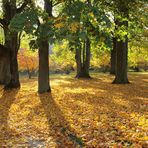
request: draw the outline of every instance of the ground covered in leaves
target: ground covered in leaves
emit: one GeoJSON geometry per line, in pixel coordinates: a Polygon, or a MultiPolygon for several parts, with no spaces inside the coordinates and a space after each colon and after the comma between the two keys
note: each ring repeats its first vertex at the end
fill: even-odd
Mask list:
{"type": "Polygon", "coordinates": [[[125,85],[119,85],[111,84],[113,76],[101,74],[95,74],[93,79],[87,80],[81,80],[75,79],[71,76],[56,76],[51,79],[52,94],[48,94],[39,95],[37,92],[37,79],[21,79],[22,86],[20,90],[9,91],[5,92],[1,90],[0,95],[0,148],[15,147],[13,148],[22,147],[36,147],[50,148],[54,147],[65,148],[78,148],[76,147],[97,148],[112,147],[116,148],[120,147],[145,148],[148,146],[148,83],[148,74],[130,74],[131,84],[125,85]]]}

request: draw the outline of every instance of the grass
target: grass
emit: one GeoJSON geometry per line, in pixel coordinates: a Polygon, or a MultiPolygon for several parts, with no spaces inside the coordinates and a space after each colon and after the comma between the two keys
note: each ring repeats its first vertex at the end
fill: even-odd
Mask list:
{"type": "Polygon", "coordinates": [[[134,74],[130,73],[129,78],[132,84],[124,85],[116,85],[111,83],[114,78],[108,74],[99,74],[93,73],[92,75],[93,79],[87,80],[79,80],[73,78],[74,74],[68,76],[64,75],[52,75],[51,78],[52,93],[40,95],[37,92],[37,78],[29,79],[25,78],[21,79],[22,86],[20,90],[14,90],[5,92],[1,90],[0,95],[0,147],[42,147],[46,148],[57,147],[62,148],[69,147],[67,148],[86,147],[97,147],[95,148],[104,147],[144,147],[148,147],[148,130],[148,115],[147,117],[148,110],[147,106],[148,92],[148,74],[134,74]]]}

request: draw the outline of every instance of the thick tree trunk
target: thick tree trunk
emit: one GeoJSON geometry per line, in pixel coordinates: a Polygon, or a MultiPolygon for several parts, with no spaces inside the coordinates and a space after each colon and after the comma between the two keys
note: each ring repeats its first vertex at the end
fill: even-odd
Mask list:
{"type": "MultiPolygon", "coordinates": [[[[127,69],[128,53],[128,39],[126,35],[124,40],[119,39],[121,40],[119,41],[117,41],[116,44],[116,70],[115,81],[114,79],[113,83],[118,84],[125,84],[129,83],[127,73],[127,69]]],[[[116,21],[117,25],[120,27],[124,25],[126,27],[128,27],[128,22],[126,21],[122,22],[116,21]]]]}
{"type": "Polygon", "coordinates": [[[4,65],[3,61],[4,61],[1,57],[0,64],[0,85],[3,85],[4,83],[4,75],[5,77],[4,72],[4,65]]]}
{"type": "Polygon", "coordinates": [[[50,92],[51,90],[49,83],[49,53],[48,49],[49,51],[49,46],[48,41],[42,41],[38,44],[40,45],[39,50],[39,70],[38,85],[38,92],[41,93],[50,92]]]}
{"type": "Polygon", "coordinates": [[[84,48],[82,49],[76,49],[76,57],[77,69],[77,73],[76,78],[90,78],[89,72],[90,62],[90,41],[88,37],[84,43],[84,48]],[[83,60],[81,59],[83,56],[83,60]],[[81,51],[82,50],[84,51],[81,51]]]}
{"type": "Polygon", "coordinates": [[[11,1],[5,0],[3,0],[3,10],[4,14],[3,16],[6,23],[5,24],[4,26],[5,30],[4,28],[5,40],[5,45],[10,51],[10,57],[9,61],[10,61],[9,63],[11,79],[9,81],[7,78],[4,89],[19,88],[20,86],[19,77],[18,66],[17,55],[19,47],[18,40],[18,33],[12,32],[9,30],[9,26],[10,22],[16,14],[17,13],[16,0],[11,1]]]}
{"type": "Polygon", "coordinates": [[[115,37],[113,39],[113,50],[112,48],[111,53],[110,66],[110,74],[116,75],[115,74],[115,70],[116,72],[115,68],[116,62],[116,43],[117,41],[115,37]]]}
{"type": "Polygon", "coordinates": [[[6,81],[8,82],[6,83],[4,88],[7,89],[16,88],[20,88],[19,74],[18,67],[18,62],[17,58],[18,50],[18,34],[16,33],[12,33],[9,35],[9,39],[6,43],[6,45],[10,50],[10,71],[11,77],[10,81],[6,81]]]}
{"type": "Polygon", "coordinates": [[[9,59],[10,57],[5,58],[7,57],[3,58],[0,60],[0,84],[4,85],[9,82],[11,77],[10,72],[10,63],[9,59]]]}
{"type": "Polygon", "coordinates": [[[8,81],[10,80],[10,60],[9,62],[10,58],[10,52],[9,51],[5,46],[1,45],[0,46],[0,84],[4,84],[3,85],[8,81]]]}
{"type": "MultiPolygon", "coordinates": [[[[51,90],[49,82],[49,46],[48,39],[43,41],[43,40],[40,39],[39,44],[40,48],[39,46],[39,69],[38,84],[38,92],[40,93],[51,92],[51,90]]],[[[51,17],[52,17],[53,4],[52,1],[46,0],[44,0],[44,9],[50,18],[51,17]]]]}

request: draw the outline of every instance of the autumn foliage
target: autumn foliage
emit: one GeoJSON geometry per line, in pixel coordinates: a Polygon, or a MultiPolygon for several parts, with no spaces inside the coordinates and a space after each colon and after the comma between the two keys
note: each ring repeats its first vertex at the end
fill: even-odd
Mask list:
{"type": "Polygon", "coordinates": [[[23,72],[26,71],[28,74],[29,78],[31,78],[32,74],[38,70],[38,59],[37,52],[32,51],[29,49],[20,49],[18,56],[19,66],[19,70],[23,72]]]}
{"type": "Polygon", "coordinates": [[[72,76],[55,76],[51,78],[52,94],[45,93],[47,94],[40,95],[36,92],[37,88],[37,79],[21,79],[22,85],[21,90],[7,91],[0,91],[0,133],[0,146],[3,147],[48,147],[46,148],[63,147],[72,148],[81,147],[92,148],[90,147],[99,148],[107,147],[122,148],[126,147],[137,148],[145,148],[148,146],[147,139],[148,141],[147,132],[148,126],[147,111],[147,83],[148,76],[144,74],[133,74],[129,76],[133,84],[127,85],[113,85],[111,84],[113,77],[108,75],[98,74],[93,74],[94,79],[84,80],[73,79],[72,76]],[[140,81],[137,85],[136,81],[140,81]]]}

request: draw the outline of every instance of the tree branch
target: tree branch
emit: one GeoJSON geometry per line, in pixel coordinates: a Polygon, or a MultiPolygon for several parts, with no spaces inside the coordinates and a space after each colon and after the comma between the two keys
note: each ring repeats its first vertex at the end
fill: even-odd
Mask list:
{"type": "Polygon", "coordinates": [[[54,3],[53,6],[54,7],[62,2],[56,2],[58,3],[54,3]]]}
{"type": "Polygon", "coordinates": [[[0,18],[0,23],[2,26],[6,25],[6,24],[5,20],[0,18]]]}
{"type": "MultiPolygon", "coordinates": [[[[59,0],[57,2],[53,2],[53,0],[51,0],[53,3],[53,7],[54,7],[64,2],[64,1],[59,0]]],[[[66,0],[65,1],[66,2],[66,0]]]]}
{"type": "Polygon", "coordinates": [[[24,0],[24,3],[18,8],[17,9],[17,13],[21,13],[25,8],[31,1],[32,0],[24,0]]]}

